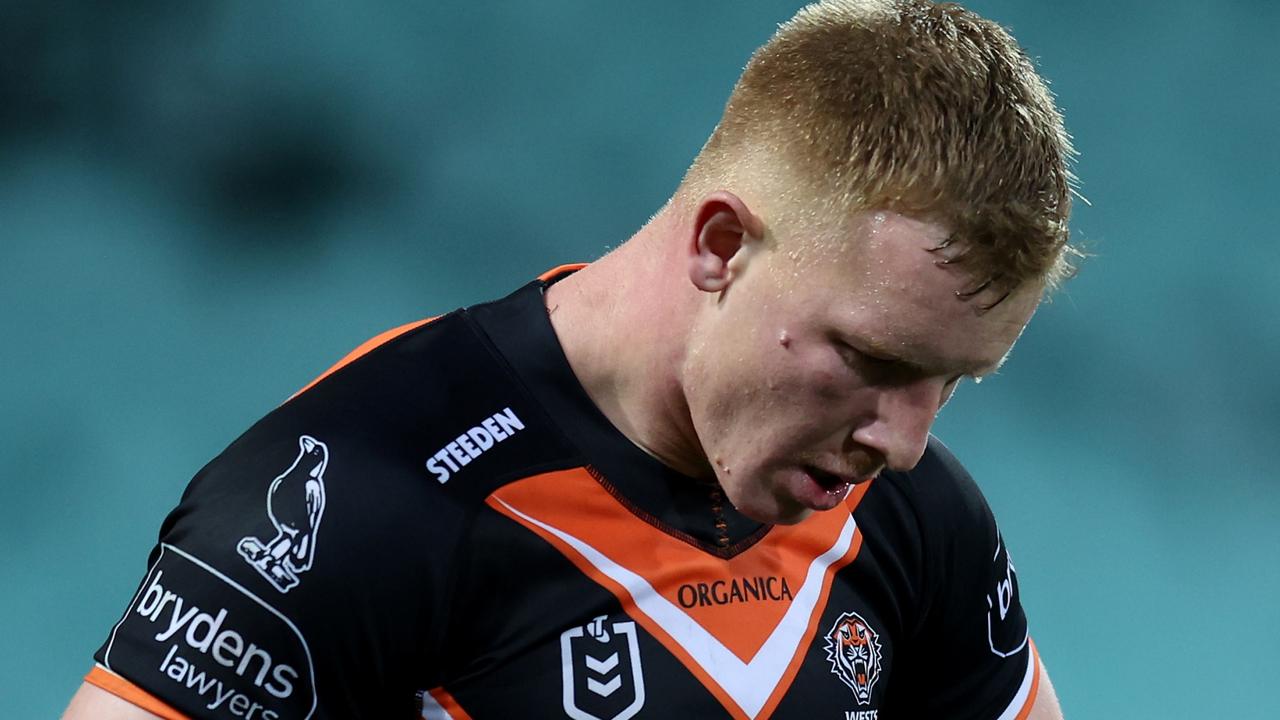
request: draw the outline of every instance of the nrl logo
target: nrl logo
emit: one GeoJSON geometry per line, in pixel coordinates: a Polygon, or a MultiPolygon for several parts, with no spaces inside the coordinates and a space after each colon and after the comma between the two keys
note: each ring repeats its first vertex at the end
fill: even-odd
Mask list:
{"type": "Polygon", "coordinates": [[[574,720],[628,720],[639,712],[645,701],[643,678],[634,621],[606,623],[607,616],[598,616],[585,626],[572,628],[561,634],[563,693],[563,703],[566,714],[574,720]]]}
{"type": "Polygon", "coordinates": [[[870,703],[872,690],[880,675],[881,663],[881,644],[877,632],[857,613],[845,612],[836,622],[826,635],[826,645],[827,655],[832,665],[832,672],[853,691],[859,704],[864,705],[870,703]]]}
{"type": "Polygon", "coordinates": [[[267,492],[267,514],[276,531],[275,537],[265,541],[253,536],[242,537],[237,547],[238,553],[280,592],[287,592],[299,583],[298,575],[310,569],[314,558],[316,539],[325,504],[325,490],[323,474],[327,464],[328,454],[326,445],[310,436],[304,435],[299,438],[299,454],[290,467],[274,479],[267,492]]]}

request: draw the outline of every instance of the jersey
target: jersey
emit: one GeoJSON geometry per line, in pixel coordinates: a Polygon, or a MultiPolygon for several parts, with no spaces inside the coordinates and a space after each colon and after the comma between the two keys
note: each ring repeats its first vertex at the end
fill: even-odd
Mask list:
{"type": "Polygon", "coordinates": [[[1019,600],[1016,573],[986,502],[960,464],[934,439],[913,471],[884,473],[852,492],[841,506],[788,527],[761,524],[735,511],[717,484],[684,476],[649,456],[609,423],[578,382],[549,321],[543,290],[570,269],[542,277],[508,296],[389,333],[256,423],[196,475],[164,523],[138,591],[98,652],[89,680],[163,716],[266,720],[325,718],[571,718],[578,720],[687,717],[876,719],[897,717],[1022,718],[1035,697],[1038,662],[1019,600]]]}

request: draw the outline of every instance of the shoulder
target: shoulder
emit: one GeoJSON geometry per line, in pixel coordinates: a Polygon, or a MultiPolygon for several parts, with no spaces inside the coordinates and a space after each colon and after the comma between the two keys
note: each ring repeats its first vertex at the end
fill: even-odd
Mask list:
{"type": "Polygon", "coordinates": [[[1010,657],[1026,647],[1027,623],[1021,608],[1015,569],[1009,551],[990,506],[977,484],[952,453],[937,438],[931,438],[925,457],[912,471],[897,475],[896,482],[917,510],[919,520],[923,581],[926,596],[931,597],[934,619],[983,636],[973,644],[986,647],[995,657],[1010,657]],[[986,621],[974,627],[969,621],[971,616],[986,617],[986,621]]]}
{"type": "Polygon", "coordinates": [[[412,688],[440,672],[439,649],[450,622],[458,567],[465,561],[485,496],[507,481],[576,463],[575,453],[461,311],[395,334],[352,358],[258,421],[197,474],[164,524],[147,573],[131,605],[97,657],[106,666],[183,711],[196,714],[210,699],[187,679],[200,671],[283,717],[321,707],[340,716],[361,716],[358,707],[393,715],[412,699],[412,688]]]}
{"type": "Polygon", "coordinates": [[[864,500],[873,514],[858,523],[881,535],[877,540],[908,567],[912,583],[908,643],[900,659],[907,671],[895,695],[910,716],[1011,717],[1017,713],[1035,666],[1030,653],[1027,619],[1021,605],[1016,571],[987,500],[970,474],[941,442],[932,437],[925,455],[912,471],[883,473],[864,500]]]}
{"type": "Polygon", "coordinates": [[[203,544],[213,531],[235,534],[265,523],[322,523],[325,540],[341,536],[354,547],[433,548],[437,565],[441,554],[464,534],[484,498],[499,486],[529,474],[574,465],[577,453],[462,310],[383,333],[258,421],[197,473],[161,534],[167,542],[203,544]]]}
{"type": "Polygon", "coordinates": [[[257,444],[292,444],[305,435],[327,443],[333,463],[343,462],[366,483],[378,475],[397,478],[420,494],[439,495],[461,502],[483,498],[498,484],[528,472],[568,462],[575,453],[543,409],[529,393],[463,310],[411,327],[349,359],[261,420],[225,452],[220,462],[244,451],[254,455],[257,444]]]}
{"type": "Polygon", "coordinates": [[[904,472],[885,472],[878,481],[882,480],[890,493],[898,496],[900,502],[909,505],[920,524],[920,529],[931,535],[951,536],[960,531],[973,531],[988,528],[994,530],[994,519],[987,501],[978,485],[956,456],[936,436],[930,436],[926,451],[914,469],[904,472]]]}
{"type": "MultiPolygon", "coordinates": [[[[346,547],[333,561],[364,555],[365,562],[343,564],[342,573],[393,578],[398,572],[417,572],[411,557],[443,566],[492,489],[528,474],[576,463],[576,453],[461,310],[389,336],[351,357],[253,425],[196,475],[161,533],[164,541],[179,547],[204,549],[215,555],[226,553],[228,537],[280,532],[293,537],[314,533],[313,546],[346,547]],[[388,548],[397,548],[394,562],[377,562],[388,548]]],[[[225,561],[243,571],[233,551],[225,561]]],[[[254,555],[252,541],[237,553],[254,555]]]]}
{"type": "Polygon", "coordinates": [[[954,604],[945,599],[974,584],[986,584],[987,579],[1002,576],[1007,557],[995,518],[985,497],[974,479],[949,449],[935,437],[931,437],[926,452],[915,468],[905,472],[885,472],[873,482],[872,487],[856,510],[859,526],[863,528],[868,542],[895,557],[906,571],[917,611],[916,623],[925,622],[925,615],[948,611],[947,607],[954,604]]]}

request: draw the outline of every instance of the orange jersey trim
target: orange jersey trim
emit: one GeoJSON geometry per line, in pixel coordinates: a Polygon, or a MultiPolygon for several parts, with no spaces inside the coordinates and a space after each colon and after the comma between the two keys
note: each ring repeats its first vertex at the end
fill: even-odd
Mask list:
{"type": "Polygon", "coordinates": [[[562,274],[582,269],[589,263],[570,263],[560,265],[549,270],[538,276],[537,279],[543,282],[547,282],[562,274]]]}
{"type": "Polygon", "coordinates": [[[441,316],[436,316],[403,325],[383,332],[366,341],[350,352],[338,362],[291,396],[290,400],[304,393],[329,376],[373,350],[403,334],[435,320],[441,316]]]}
{"type": "Polygon", "coordinates": [[[122,677],[100,666],[95,666],[84,678],[85,682],[95,686],[165,720],[189,720],[189,718],[122,677]]]}
{"type": "Polygon", "coordinates": [[[1042,670],[1041,663],[1038,652],[1033,641],[1028,638],[1029,645],[1032,656],[1033,669],[1032,684],[1026,700],[1022,708],[1016,716],[1015,720],[1027,720],[1035,704],[1039,687],[1040,675],[1042,670]]]}
{"type": "MultiPolygon", "coordinates": [[[[366,341],[350,352],[335,364],[295,393],[289,399],[291,400],[304,393],[329,376],[373,350],[397,337],[437,319],[442,316],[435,316],[429,318],[405,324],[383,332],[366,341]]],[[[575,271],[587,266],[587,263],[572,263],[558,266],[539,275],[538,279],[545,282],[565,273],[575,271]]]]}
{"type": "MultiPolygon", "coordinates": [[[[730,559],[714,556],[637,519],[583,467],[529,477],[498,489],[486,501],[490,506],[546,540],[591,579],[617,597],[625,612],[671,652],[735,718],[766,717],[775,709],[798,672],[805,652],[812,642],[836,572],[854,560],[863,542],[849,511],[822,512],[795,526],[775,526],[756,544],[730,559]],[[761,679],[755,691],[729,688],[735,679],[714,670],[687,648],[704,642],[724,647],[726,661],[761,679]],[[720,602],[706,603],[703,596],[720,595],[720,602]],[[693,621],[701,629],[691,629],[681,617],[693,621]],[[639,578],[621,582],[623,576],[639,578]]],[[[868,489],[864,484],[846,500],[845,509],[851,511],[868,489]]]]}

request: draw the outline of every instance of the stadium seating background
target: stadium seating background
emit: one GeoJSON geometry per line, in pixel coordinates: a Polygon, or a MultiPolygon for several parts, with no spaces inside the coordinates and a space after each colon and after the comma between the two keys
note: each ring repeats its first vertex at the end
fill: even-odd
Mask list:
{"type": "MultiPolygon", "coordinates": [[[[194,471],[257,418],[366,337],[400,323],[501,294],[557,263],[592,258],[628,237],[664,200],[703,141],[747,55],[798,2],[531,3],[133,2],[124,7],[84,0],[58,3],[0,2],[0,589],[0,715],[49,718],[58,714],[139,580],[160,521],[194,471]]],[[[1273,193],[1279,184],[1280,57],[1273,51],[1280,4],[1258,0],[1040,3],[976,0],[971,6],[1009,25],[1052,81],[1081,153],[1077,169],[1091,206],[1079,205],[1073,231],[1094,255],[1064,293],[1042,310],[1000,376],[962,389],[937,428],[984,486],[1013,551],[1033,628],[1069,717],[1280,717],[1273,681],[1280,669],[1280,490],[1267,457],[1280,427],[1280,274],[1273,193]]]]}

